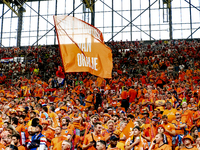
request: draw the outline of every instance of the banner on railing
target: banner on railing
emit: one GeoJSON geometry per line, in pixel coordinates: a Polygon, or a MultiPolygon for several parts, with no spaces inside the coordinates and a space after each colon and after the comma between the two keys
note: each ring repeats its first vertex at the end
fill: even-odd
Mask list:
{"type": "Polygon", "coordinates": [[[1,61],[2,63],[13,62],[13,58],[2,58],[1,61]]]}
{"type": "Polygon", "coordinates": [[[8,58],[3,58],[1,59],[1,63],[15,62],[21,63],[24,62],[24,57],[12,57],[8,58]]]}

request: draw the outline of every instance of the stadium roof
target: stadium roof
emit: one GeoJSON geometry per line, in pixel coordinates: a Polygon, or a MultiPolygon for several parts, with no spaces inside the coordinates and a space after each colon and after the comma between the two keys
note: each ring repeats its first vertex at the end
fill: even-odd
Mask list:
{"type": "MultiPolygon", "coordinates": [[[[41,1],[51,1],[49,0],[28,0],[28,2],[41,1]]],[[[0,0],[0,4],[3,4],[2,0],[0,0]]]]}

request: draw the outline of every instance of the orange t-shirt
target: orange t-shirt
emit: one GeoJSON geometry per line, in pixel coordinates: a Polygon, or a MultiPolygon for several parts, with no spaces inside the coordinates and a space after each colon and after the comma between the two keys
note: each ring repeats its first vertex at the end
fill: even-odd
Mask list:
{"type": "MultiPolygon", "coordinates": [[[[194,148],[190,148],[189,150],[198,150],[198,148],[196,147],[192,147],[194,148]]],[[[181,150],[188,150],[188,148],[184,148],[186,147],[179,149],[181,150]]]]}
{"type": "Polygon", "coordinates": [[[60,126],[59,118],[57,114],[53,112],[49,114],[49,117],[52,118],[52,119],[54,123],[54,127],[60,126]]]}
{"type": "Polygon", "coordinates": [[[128,95],[127,91],[123,91],[121,94],[122,99],[127,99],[128,95]]]}
{"type": "Polygon", "coordinates": [[[136,97],[137,97],[137,91],[133,89],[130,89],[128,94],[129,94],[130,99],[129,100],[130,103],[134,102],[136,97]]]}
{"type": "Polygon", "coordinates": [[[154,150],[172,150],[172,147],[170,146],[171,145],[165,144],[160,147],[155,148],[154,150]]]}
{"type": "MultiPolygon", "coordinates": [[[[186,123],[181,119],[181,121],[177,122],[179,121],[174,120],[173,119],[172,124],[176,125],[174,126],[178,126],[186,123]]],[[[184,129],[183,128],[181,129],[175,129],[176,135],[181,134],[179,135],[184,135],[184,129]]]]}
{"type": "MultiPolygon", "coordinates": [[[[91,141],[92,143],[93,139],[95,140],[96,142],[100,140],[105,140],[105,137],[102,135],[96,135],[98,136],[94,135],[94,133],[91,133],[91,134],[87,134],[85,137],[83,144],[88,145],[91,141]],[[92,139],[92,134],[93,136],[93,137],[92,139]]],[[[96,147],[95,149],[92,145],[92,147],[89,147],[88,150],[96,150],[96,147]]]]}
{"type": "Polygon", "coordinates": [[[25,147],[21,145],[19,147],[18,145],[18,150],[25,150],[25,147]]]}
{"type": "Polygon", "coordinates": [[[73,133],[73,131],[72,130],[67,128],[68,129],[62,129],[61,135],[64,136],[66,136],[70,134],[71,136],[73,133]]]}
{"type": "Polygon", "coordinates": [[[21,135],[21,132],[25,131],[24,125],[22,124],[17,124],[19,125],[15,128],[17,132],[21,135]]]}
{"type": "MultiPolygon", "coordinates": [[[[81,113],[77,113],[77,114],[72,113],[69,117],[72,119],[73,118],[77,118],[81,116],[81,113]]],[[[80,122],[73,122],[74,128],[79,129],[80,129],[80,122]]]]}
{"type": "Polygon", "coordinates": [[[53,150],[61,150],[59,148],[63,149],[61,147],[62,141],[66,140],[66,137],[62,136],[58,137],[56,137],[52,139],[51,144],[51,145],[53,148],[53,150]]]}
{"type": "MultiPolygon", "coordinates": [[[[172,132],[173,131],[175,131],[175,126],[173,124],[169,123],[165,124],[162,124],[166,131],[167,130],[168,130],[172,132]]],[[[166,136],[168,140],[169,138],[168,143],[171,147],[172,145],[172,137],[168,132],[164,132],[164,133],[166,136]]]]}
{"type": "Polygon", "coordinates": [[[166,109],[163,113],[163,115],[167,115],[168,116],[168,120],[170,123],[174,120],[176,119],[175,114],[177,111],[176,109],[172,109],[170,110],[166,109]]]}
{"type": "Polygon", "coordinates": [[[90,95],[88,97],[87,95],[86,102],[86,106],[84,107],[90,107],[92,104],[93,97],[94,96],[90,95]]]}
{"type": "MultiPolygon", "coordinates": [[[[199,110],[194,113],[194,118],[196,118],[200,116],[200,111],[199,110]]],[[[199,128],[200,124],[200,119],[196,120],[196,124],[199,128]]]]}
{"type": "Polygon", "coordinates": [[[187,125],[187,126],[186,130],[190,130],[190,128],[191,128],[193,124],[193,119],[192,121],[193,116],[193,112],[191,110],[187,110],[183,113],[182,111],[182,117],[183,123],[184,121],[187,125]]]}
{"type": "MultiPolygon", "coordinates": [[[[46,130],[44,130],[43,129],[42,134],[46,136],[47,138],[52,140],[54,137],[54,132],[53,134],[52,130],[48,129],[46,130]]],[[[47,147],[49,148],[51,145],[51,141],[50,143],[47,139],[47,147]]]]}

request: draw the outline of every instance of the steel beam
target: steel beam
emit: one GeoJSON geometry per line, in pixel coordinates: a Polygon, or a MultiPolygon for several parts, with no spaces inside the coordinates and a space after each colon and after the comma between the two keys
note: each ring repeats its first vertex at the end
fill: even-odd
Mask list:
{"type": "MultiPolygon", "coordinates": [[[[56,0],[55,3],[55,15],[57,15],[57,6],[58,0],[56,0]]],[[[56,31],[54,29],[54,46],[56,43],[56,31]]]]}
{"type": "MultiPolygon", "coordinates": [[[[192,38],[192,16],[191,9],[191,5],[189,4],[190,17],[190,26],[191,36],[191,40],[192,38]]],[[[189,0],[189,3],[191,3],[191,0],[189,0]]]]}
{"type": "Polygon", "coordinates": [[[0,43],[2,46],[2,42],[3,32],[3,25],[4,15],[5,13],[4,12],[5,4],[3,4],[2,13],[3,15],[0,17],[2,18],[1,23],[1,39],[0,43]]]}
{"type": "MultiPolygon", "coordinates": [[[[91,25],[95,26],[95,5],[91,6],[93,10],[93,12],[91,12],[91,25]]],[[[94,5],[95,1],[95,0],[92,0],[94,5]]]]}
{"type": "Polygon", "coordinates": [[[114,29],[114,11],[113,13],[114,7],[114,0],[112,0],[112,9],[111,7],[112,11],[112,38],[111,38],[113,42],[114,29]]]}
{"type": "Polygon", "coordinates": [[[5,1],[7,0],[2,0],[2,2],[8,6],[18,17],[18,13],[16,9],[15,11],[15,6],[14,8],[9,5],[12,3],[5,1]]]}
{"type": "MultiPolygon", "coordinates": [[[[38,1],[38,13],[36,14],[38,14],[37,27],[37,40],[39,37],[39,23],[40,9],[40,1],[38,1]]],[[[37,41],[37,45],[38,47],[38,43],[37,41]]]]}
{"type": "Polygon", "coordinates": [[[0,18],[1,19],[10,9],[8,9],[5,13],[4,12],[0,18]]]}
{"type": "Polygon", "coordinates": [[[198,30],[200,29],[200,27],[198,27],[193,33],[192,30],[192,25],[191,12],[191,6],[192,6],[199,11],[200,11],[200,9],[195,6],[192,4],[191,5],[191,0],[189,2],[186,0],[184,1],[187,2],[190,6],[190,28],[191,32],[190,36],[187,37],[188,40],[191,36],[191,40],[192,39],[192,35],[198,30]]]}
{"type": "MultiPolygon", "coordinates": [[[[31,45],[33,46],[40,40],[44,37],[51,31],[56,27],[54,26],[42,36],[35,42],[31,45]]],[[[76,7],[73,11],[68,14],[69,16],[71,14],[83,4],[82,2],[80,5],[76,7]]]]}
{"type": "MultiPolygon", "coordinates": [[[[149,39],[151,42],[151,9],[149,9],[149,35],[150,39],[149,39]]],[[[152,0],[149,0],[149,6],[150,8],[151,1],[152,0]]]]}
{"type": "MultiPolygon", "coordinates": [[[[151,5],[144,10],[136,17],[131,21],[123,28],[118,32],[111,38],[106,42],[108,42],[121,32],[128,26],[131,24],[133,23],[131,22],[133,22],[145,12],[153,5],[159,0],[155,0],[151,5]]],[[[146,32],[143,31],[143,32],[149,36],[146,32]]],[[[141,28],[140,31],[142,31],[141,28]]],[[[153,38],[155,40],[152,36],[151,38],[153,38]]],[[[135,26],[134,23],[133,25],[135,26]]],[[[101,1],[103,0],[99,0],[101,1]]],[[[114,11],[114,10],[113,9],[113,11],[114,11]]],[[[137,26],[137,28],[138,28],[138,27],[137,26]]]]}
{"type": "Polygon", "coordinates": [[[200,27],[199,27],[193,32],[192,33],[192,34],[186,38],[189,39],[198,29],[199,31],[200,27]]]}
{"type": "Polygon", "coordinates": [[[171,0],[170,3],[170,7],[168,8],[169,10],[169,35],[171,41],[173,38],[172,24],[172,13],[171,0]]]}
{"type": "Polygon", "coordinates": [[[25,8],[21,7],[18,12],[18,23],[17,36],[17,47],[20,47],[21,45],[21,39],[22,25],[23,21],[22,23],[23,19],[23,15],[24,9],[25,8]]]}
{"type": "MultiPolygon", "coordinates": [[[[132,20],[132,0],[130,0],[130,20],[132,20]]],[[[132,42],[132,27],[133,25],[131,23],[130,28],[130,39],[132,42]]]]}
{"type": "MultiPolygon", "coordinates": [[[[73,0],[73,11],[75,8],[75,0],[73,0]]],[[[75,17],[74,11],[73,13],[73,17],[75,17]]]]}
{"type": "Polygon", "coordinates": [[[43,19],[53,26],[54,26],[54,25],[41,15],[36,11],[34,10],[36,9],[34,9],[26,3],[25,3],[28,7],[36,13],[39,14],[37,15],[43,18],[43,19]]]}
{"type": "Polygon", "coordinates": [[[195,6],[192,4],[190,3],[192,2],[189,2],[186,0],[185,1],[192,6],[199,11],[200,11],[200,9],[195,6]]]}

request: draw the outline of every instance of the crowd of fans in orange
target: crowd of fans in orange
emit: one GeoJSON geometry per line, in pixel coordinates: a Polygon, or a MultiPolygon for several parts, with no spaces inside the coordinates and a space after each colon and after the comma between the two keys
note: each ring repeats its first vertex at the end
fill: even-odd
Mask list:
{"type": "Polygon", "coordinates": [[[105,79],[91,75],[87,73],[68,73],[64,75],[64,80],[60,80],[56,75],[61,62],[59,55],[59,49],[49,47],[29,48],[25,51],[16,48],[10,49],[1,49],[0,53],[2,57],[9,57],[26,55],[30,55],[34,57],[24,63],[0,63],[2,73],[1,77],[0,96],[0,139],[0,149],[17,149],[44,150],[48,149],[53,150],[91,150],[95,149],[100,150],[148,150],[167,150],[171,149],[182,150],[188,149],[195,150],[200,150],[200,79],[200,43],[197,41],[188,42],[184,41],[158,41],[151,44],[146,44],[136,41],[135,43],[131,42],[112,42],[106,44],[112,48],[113,54],[113,66],[112,79],[105,79]],[[14,64],[16,68],[20,68],[24,65],[26,71],[30,72],[30,78],[25,77],[20,71],[15,75],[13,80],[6,80],[9,70],[13,68],[14,64]],[[48,81],[43,77],[43,71],[50,74],[48,81]]]}

